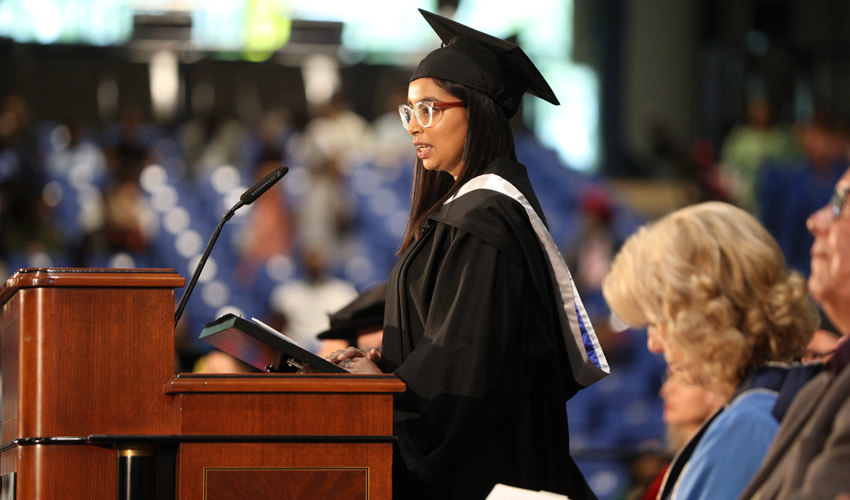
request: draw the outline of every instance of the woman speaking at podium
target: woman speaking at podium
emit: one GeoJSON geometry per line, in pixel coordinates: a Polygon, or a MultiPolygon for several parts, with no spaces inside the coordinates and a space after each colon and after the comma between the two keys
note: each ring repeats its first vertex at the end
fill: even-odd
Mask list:
{"type": "Polygon", "coordinates": [[[387,285],[382,355],[351,348],[331,354],[329,359],[355,373],[395,373],[408,387],[394,402],[394,433],[397,438],[393,467],[394,499],[484,499],[497,483],[564,494],[573,500],[595,498],[569,455],[566,402],[577,390],[608,374],[608,366],[567,269],[545,225],[545,220],[523,165],[517,163],[509,117],[515,114],[525,91],[556,105],[554,93],[521,48],[437,15],[420,11],[444,44],[424,58],[409,80],[408,102],[399,107],[402,123],[412,138],[416,161],[409,219],[396,264],[387,285]]]}

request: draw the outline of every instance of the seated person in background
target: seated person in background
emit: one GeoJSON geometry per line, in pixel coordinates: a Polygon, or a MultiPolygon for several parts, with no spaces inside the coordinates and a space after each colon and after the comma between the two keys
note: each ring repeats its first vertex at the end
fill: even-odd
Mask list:
{"type": "Polygon", "coordinates": [[[257,373],[260,371],[248,364],[228,354],[217,349],[213,349],[208,353],[197,360],[193,366],[192,373],[215,374],[257,373]]]}
{"type": "Polygon", "coordinates": [[[322,247],[307,245],[301,255],[304,272],[303,279],[290,280],[275,288],[272,293],[270,301],[273,311],[282,316],[283,326],[281,332],[293,340],[304,349],[314,353],[318,352],[320,341],[316,335],[328,328],[328,315],[342,307],[357,297],[357,290],[350,282],[336,278],[330,270],[327,253],[322,247]]]}
{"type": "Polygon", "coordinates": [[[801,389],[794,399],[760,468],[739,498],[764,500],[779,499],[844,499],[850,491],[850,386],[850,369],[845,368],[850,360],[850,343],[846,340],[850,331],[850,219],[848,215],[847,200],[850,189],[850,169],[838,180],[832,202],[811,215],[807,222],[808,229],[815,236],[811,254],[811,272],[808,282],[810,292],[843,337],[822,372],[801,389]]]}
{"type": "Polygon", "coordinates": [[[665,381],[660,390],[660,395],[664,401],[663,418],[664,422],[667,426],[667,435],[670,450],[677,453],[699,430],[707,419],[726,402],[724,397],[690,381],[681,371],[674,371],[670,370],[665,381]]]}
{"type": "Polygon", "coordinates": [[[799,359],[815,327],[814,313],[807,300],[805,282],[799,274],[789,273],[778,245],[752,215],[727,203],[708,202],[681,209],[638,231],[626,241],[603,284],[603,294],[617,317],[633,326],[648,325],[648,349],[663,354],[671,368],[695,384],[719,394],[728,401],[724,410],[716,412],[675,458],[658,498],[718,500],[734,498],[741,492],[758,467],[779,425],[771,412],[788,370],[778,364],[799,359]]]}
{"type": "Polygon", "coordinates": [[[382,283],[365,291],[351,302],[329,316],[330,328],[318,334],[320,341],[318,356],[327,357],[331,352],[353,346],[364,352],[368,352],[372,350],[381,351],[386,287],[386,283],[382,283]]]}
{"type": "MultiPolygon", "coordinates": [[[[688,380],[681,372],[668,370],[667,378],[661,388],[660,395],[664,402],[663,420],[667,427],[667,448],[673,455],[682,449],[700,429],[706,420],[725,403],[725,398],[688,380]]],[[[649,485],[640,497],[640,500],[655,500],[668,470],[668,464],[649,485]]]]}

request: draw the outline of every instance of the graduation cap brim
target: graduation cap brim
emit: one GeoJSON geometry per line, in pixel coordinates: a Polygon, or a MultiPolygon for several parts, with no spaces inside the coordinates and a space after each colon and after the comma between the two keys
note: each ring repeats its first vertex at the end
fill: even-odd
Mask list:
{"type": "Polygon", "coordinates": [[[362,334],[368,333],[382,329],[383,317],[379,318],[374,321],[364,321],[358,324],[348,324],[332,327],[318,334],[317,338],[321,340],[328,340],[339,339],[348,341],[350,345],[355,345],[358,337],[362,334]],[[363,329],[369,328],[368,331],[363,329]]]}
{"type": "Polygon", "coordinates": [[[383,324],[385,301],[386,283],[382,283],[365,291],[344,307],[330,315],[330,328],[318,334],[318,338],[323,340],[334,339],[343,339],[354,345],[360,331],[367,328],[376,330],[382,328],[383,324]]]}
{"type": "Polygon", "coordinates": [[[410,80],[427,77],[455,82],[485,93],[498,102],[509,117],[518,109],[523,93],[527,92],[555,105],[559,104],[557,97],[534,64],[518,45],[484,33],[442,16],[420,9],[422,15],[443,42],[443,46],[424,57],[410,80]]]}

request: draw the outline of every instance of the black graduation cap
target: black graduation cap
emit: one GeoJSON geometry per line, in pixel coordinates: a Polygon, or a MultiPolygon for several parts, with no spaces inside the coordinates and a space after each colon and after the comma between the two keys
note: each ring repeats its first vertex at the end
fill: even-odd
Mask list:
{"type": "Polygon", "coordinates": [[[330,315],[330,328],[320,333],[317,337],[324,340],[331,339],[341,339],[346,340],[352,345],[356,345],[359,329],[368,328],[381,329],[383,324],[385,304],[386,282],[365,291],[344,307],[330,315]]]}
{"type": "Polygon", "coordinates": [[[526,91],[555,105],[560,104],[551,88],[529,58],[518,45],[489,35],[442,16],[418,9],[443,42],[443,46],[427,55],[420,63],[409,81],[427,77],[455,82],[485,93],[499,103],[508,118],[513,116],[518,109],[523,95],[526,91]]]}

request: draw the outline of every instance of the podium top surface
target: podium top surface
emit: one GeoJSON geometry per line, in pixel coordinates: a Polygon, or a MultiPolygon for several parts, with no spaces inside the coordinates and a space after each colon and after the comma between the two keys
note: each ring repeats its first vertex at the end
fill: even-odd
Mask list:
{"type": "Polygon", "coordinates": [[[181,373],[169,380],[163,388],[163,393],[168,394],[237,393],[263,393],[267,394],[280,393],[382,393],[404,392],[406,386],[403,381],[393,374],[369,375],[347,374],[277,374],[262,373],[244,374],[201,374],[181,373]]]}
{"type": "Polygon", "coordinates": [[[47,287],[95,287],[152,288],[178,288],[184,285],[185,279],[172,269],[110,269],[88,268],[32,268],[30,269],[21,269],[11,276],[0,289],[0,304],[4,303],[18,290],[22,288],[47,287]]]}

